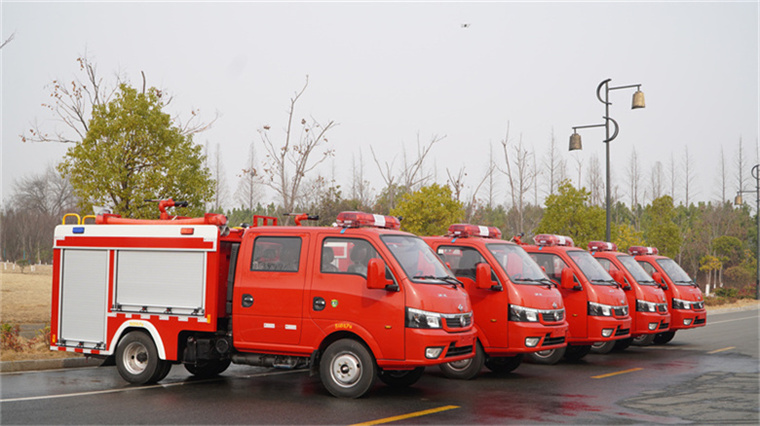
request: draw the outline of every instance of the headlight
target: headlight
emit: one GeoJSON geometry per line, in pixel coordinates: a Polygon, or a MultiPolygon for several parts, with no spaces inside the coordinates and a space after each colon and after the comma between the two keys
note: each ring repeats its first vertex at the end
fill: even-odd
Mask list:
{"type": "Polygon", "coordinates": [[[673,309],[676,309],[687,310],[691,308],[691,303],[688,301],[683,300],[674,298],[672,301],[672,305],[673,309]]]}
{"type": "Polygon", "coordinates": [[[694,310],[703,309],[704,307],[704,301],[700,301],[698,302],[692,302],[692,307],[694,310]]]}
{"type": "Polygon", "coordinates": [[[636,311],[641,312],[657,312],[657,305],[656,303],[640,300],[636,300],[636,311]]]}
{"type": "Polygon", "coordinates": [[[406,308],[406,317],[405,326],[409,328],[419,328],[424,329],[441,328],[441,315],[437,313],[429,312],[411,308],[406,308]]]}
{"type": "Polygon", "coordinates": [[[602,304],[593,302],[588,302],[588,315],[593,316],[612,316],[612,306],[602,304]]]}
{"type": "Polygon", "coordinates": [[[539,321],[539,311],[535,309],[528,308],[516,305],[509,305],[509,309],[508,320],[518,322],[535,322],[539,321]]]}

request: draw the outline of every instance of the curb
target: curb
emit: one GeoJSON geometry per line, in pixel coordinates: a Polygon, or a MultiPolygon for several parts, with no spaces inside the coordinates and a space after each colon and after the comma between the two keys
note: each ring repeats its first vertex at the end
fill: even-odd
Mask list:
{"type": "Polygon", "coordinates": [[[75,358],[66,358],[38,360],[6,361],[0,363],[0,373],[16,372],[68,368],[97,367],[102,365],[105,360],[89,357],[79,357],[75,358]]]}

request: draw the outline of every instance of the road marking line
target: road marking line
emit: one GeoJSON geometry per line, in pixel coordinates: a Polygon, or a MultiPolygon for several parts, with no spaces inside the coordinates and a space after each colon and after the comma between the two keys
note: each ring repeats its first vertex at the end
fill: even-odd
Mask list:
{"type": "Polygon", "coordinates": [[[304,370],[291,370],[287,371],[270,372],[241,376],[224,376],[219,378],[215,378],[202,380],[184,381],[180,382],[134,387],[127,387],[123,388],[65,394],[49,395],[0,399],[0,403],[17,402],[41,400],[96,395],[141,390],[161,388],[166,388],[184,385],[202,383],[213,381],[217,381],[223,378],[233,379],[257,377],[262,377],[272,375],[280,375],[306,371],[304,370]]]}
{"type": "Polygon", "coordinates": [[[711,321],[707,323],[707,325],[711,325],[716,324],[731,322],[740,321],[750,319],[757,319],[758,317],[759,316],[755,316],[753,317],[745,317],[736,319],[719,321],[711,321]]]}
{"type": "Polygon", "coordinates": [[[618,375],[625,374],[641,370],[643,370],[643,368],[632,368],[634,369],[630,369],[611,373],[603,374],[604,375],[591,376],[591,378],[596,379],[598,379],[610,377],[618,375]]]}
{"type": "Polygon", "coordinates": [[[731,347],[728,347],[707,352],[707,354],[713,354],[721,352],[730,350],[736,348],[733,346],[729,346],[731,347]]]}
{"type": "Polygon", "coordinates": [[[418,417],[426,415],[454,409],[461,408],[459,406],[451,405],[441,407],[427,410],[425,410],[411,413],[397,416],[389,417],[385,418],[362,423],[358,423],[350,426],[367,426],[381,424],[386,423],[418,417]]]}

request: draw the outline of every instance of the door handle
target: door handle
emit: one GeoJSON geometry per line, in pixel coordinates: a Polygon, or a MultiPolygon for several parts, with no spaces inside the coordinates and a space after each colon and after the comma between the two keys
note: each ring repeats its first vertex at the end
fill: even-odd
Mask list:
{"type": "Polygon", "coordinates": [[[242,307],[246,308],[252,306],[254,302],[254,299],[252,295],[248,294],[243,294],[242,299],[242,307]]]}
{"type": "Polygon", "coordinates": [[[313,300],[313,310],[316,311],[321,311],[325,309],[326,303],[325,299],[324,299],[320,297],[315,297],[313,300]]]}

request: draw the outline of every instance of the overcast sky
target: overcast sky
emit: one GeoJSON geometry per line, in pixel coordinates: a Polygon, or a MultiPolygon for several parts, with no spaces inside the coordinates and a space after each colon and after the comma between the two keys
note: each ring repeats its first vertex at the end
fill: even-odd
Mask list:
{"type": "MultiPolygon", "coordinates": [[[[604,168],[604,129],[581,129],[585,149],[569,153],[566,148],[573,126],[602,123],[605,108],[595,97],[596,85],[610,77],[612,87],[640,83],[648,104],[644,110],[630,110],[632,90],[611,91],[611,116],[620,123],[620,135],[612,142],[613,186],[627,194],[626,171],[634,146],[646,175],[657,160],[667,169],[673,156],[680,167],[687,145],[698,175],[690,191],[692,200],[715,200],[719,195],[718,170],[721,146],[733,174],[740,137],[744,143],[747,165],[745,177],[756,160],[760,93],[758,87],[758,2],[642,3],[638,2],[442,3],[134,3],[39,3],[2,1],[2,40],[16,36],[2,51],[2,198],[10,196],[14,180],[61,161],[66,145],[22,143],[19,137],[35,120],[51,132],[61,125],[40,105],[48,100],[50,81],[80,77],[76,58],[86,53],[106,80],[121,71],[136,87],[141,85],[140,71],[145,72],[148,85],[165,89],[175,97],[167,112],[186,117],[197,107],[205,120],[220,114],[212,129],[196,136],[198,144],[220,145],[232,195],[237,172],[244,167],[249,143],[260,140],[255,130],[269,124],[274,131],[284,128],[289,100],[309,76],[310,85],[297,108],[296,116],[341,123],[329,134],[336,180],[346,188],[350,183],[352,161],[362,155],[367,176],[377,192],[383,186],[370,152],[372,146],[381,161],[400,165],[402,148],[413,156],[418,138],[425,144],[433,135],[446,136],[431,152],[439,183],[445,183],[446,171],[466,170],[468,193],[484,174],[491,144],[502,164],[501,142],[510,123],[510,143],[521,142],[536,152],[539,165],[545,159],[553,131],[562,156],[568,160],[568,174],[575,179],[578,156],[588,162],[595,155],[604,168]]],[[[683,182],[676,189],[676,202],[683,201],[683,182]]],[[[736,179],[732,177],[729,199],[736,192],[736,179]]],[[[331,175],[329,163],[321,173],[331,175]]]]}

